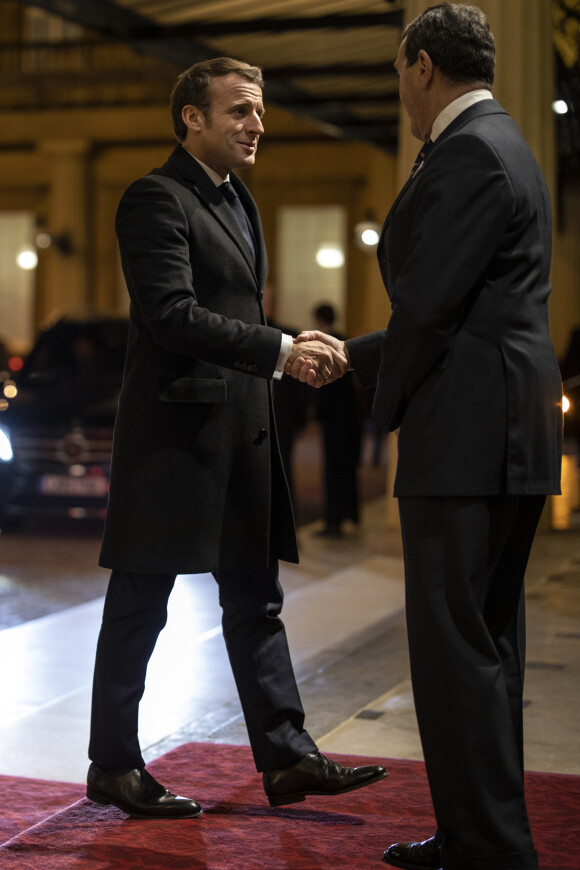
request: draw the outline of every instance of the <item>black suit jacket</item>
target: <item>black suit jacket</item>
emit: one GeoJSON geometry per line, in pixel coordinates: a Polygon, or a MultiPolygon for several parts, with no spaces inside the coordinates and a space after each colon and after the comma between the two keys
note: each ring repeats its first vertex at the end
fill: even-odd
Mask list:
{"type": "Polygon", "coordinates": [[[257,243],[256,267],[230,207],[203,168],[179,145],[164,166],[132,184],[121,199],[116,224],[124,272],[131,300],[128,352],[115,430],[110,493],[100,564],[109,568],[160,573],[181,573],[262,567],[275,558],[298,561],[291,505],[279,455],[272,412],[271,378],[279,355],[281,331],[267,327],[261,301],[268,268],[259,214],[247,187],[235,176],[230,177],[252,222],[257,243]]]}
{"type": "Polygon", "coordinates": [[[475,103],[452,122],[437,139],[419,173],[402,190],[386,218],[378,250],[380,268],[393,310],[387,329],[347,342],[353,366],[365,384],[377,383],[373,413],[384,430],[400,429],[395,496],[538,494],[559,493],[561,450],[561,379],[548,331],[548,297],[550,292],[551,214],[547,187],[535,159],[517,127],[497,102],[489,100],[475,103]]]}

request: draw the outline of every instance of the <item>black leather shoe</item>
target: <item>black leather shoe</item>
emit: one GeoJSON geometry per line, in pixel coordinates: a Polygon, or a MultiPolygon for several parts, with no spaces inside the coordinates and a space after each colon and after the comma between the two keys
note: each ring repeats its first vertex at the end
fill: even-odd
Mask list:
{"type": "Polygon", "coordinates": [[[438,831],[435,836],[422,842],[410,843],[405,842],[393,844],[384,852],[383,862],[404,870],[416,870],[416,868],[432,868],[438,870],[441,866],[441,857],[440,853],[441,837],[438,831]]]}
{"type": "Polygon", "coordinates": [[[348,768],[328,759],[318,751],[310,753],[291,766],[279,769],[263,772],[263,785],[271,807],[303,801],[307,795],[331,795],[340,794],[366,786],[378,781],[388,775],[387,771],[379,765],[371,765],[358,768],[348,768]]]}
{"type": "Polygon", "coordinates": [[[158,782],[144,769],[135,769],[121,776],[114,776],[106,773],[93,763],[89,767],[87,779],[87,797],[94,802],[105,805],[112,804],[132,816],[139,818],[194,818],[200,816],[202,812],[200,805],[194,800],[172,794],[158,782]]]}

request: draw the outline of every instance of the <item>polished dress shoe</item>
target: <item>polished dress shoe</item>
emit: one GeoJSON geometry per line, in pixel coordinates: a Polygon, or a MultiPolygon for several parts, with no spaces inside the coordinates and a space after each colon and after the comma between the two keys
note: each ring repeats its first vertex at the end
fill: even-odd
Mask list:
{"type": "Polygon", "coordinates": [[[146,769],[136,769],[119,776],[114,776],[103,771],[92,762],[89,769],[87,779],[87,797],[94,802],[105,805],[112,804],[132,816],[138,818],[194,818],[200,816],[202,812],[200,805],[194,800],[172,794],[151,776],[146,769]]]}
{"type": "Polygon", "coordinates": [[[274,807],[303,801],[307,795],[331,795],[340,794],[369,785],[387,776],[387,771],[379,765],[371,765],[358,768],[347,768],[327,758],[316,750],[310,753],[292,765],[263,773],[263,785],[270,804],[274,807]]]}
{"type": "Polygon", "coordinates": [[[416,868],[431,868],[437,870],[441,867],[441,861],[440,848],[442,844],[442,838],[438,831],[435,836],[422,842],[410,843],[405,842],[393,844],[384,852],[383,862],[404,870],[416,870],[416,868]]]}

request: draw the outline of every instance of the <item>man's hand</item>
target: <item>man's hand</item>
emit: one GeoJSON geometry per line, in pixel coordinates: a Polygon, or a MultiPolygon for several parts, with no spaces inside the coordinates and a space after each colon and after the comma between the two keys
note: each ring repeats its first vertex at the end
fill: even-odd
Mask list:
{"type": "Polygon", "coordinates": [[[293,350],[285,366],[285,372],[293,377],[314,387],[320,387],[335,380],[343,375],[349,366],[348,354],[345,344],[340,340],[319,331],[302,332],[294,341],[293,350]]]}

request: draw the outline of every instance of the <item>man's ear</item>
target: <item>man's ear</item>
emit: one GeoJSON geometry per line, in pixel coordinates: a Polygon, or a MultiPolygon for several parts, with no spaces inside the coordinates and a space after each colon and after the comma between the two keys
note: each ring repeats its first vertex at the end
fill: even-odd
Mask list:
{"type": "Polygon", "coordinates": [[[188,129],[197,132],[202,128],[202,121],[204,118],[203,113],[196,107],[192,105],[187,105],[183,107],[181,115],[183,122],[188,129]]]}
{"type": "Polygon", "coordinates": [[[426,87],[430,84],[433,77],[434,65],[428,53],[424,49],[419,49],[417,61],[419,68],[420,79],[426,87]]]}

